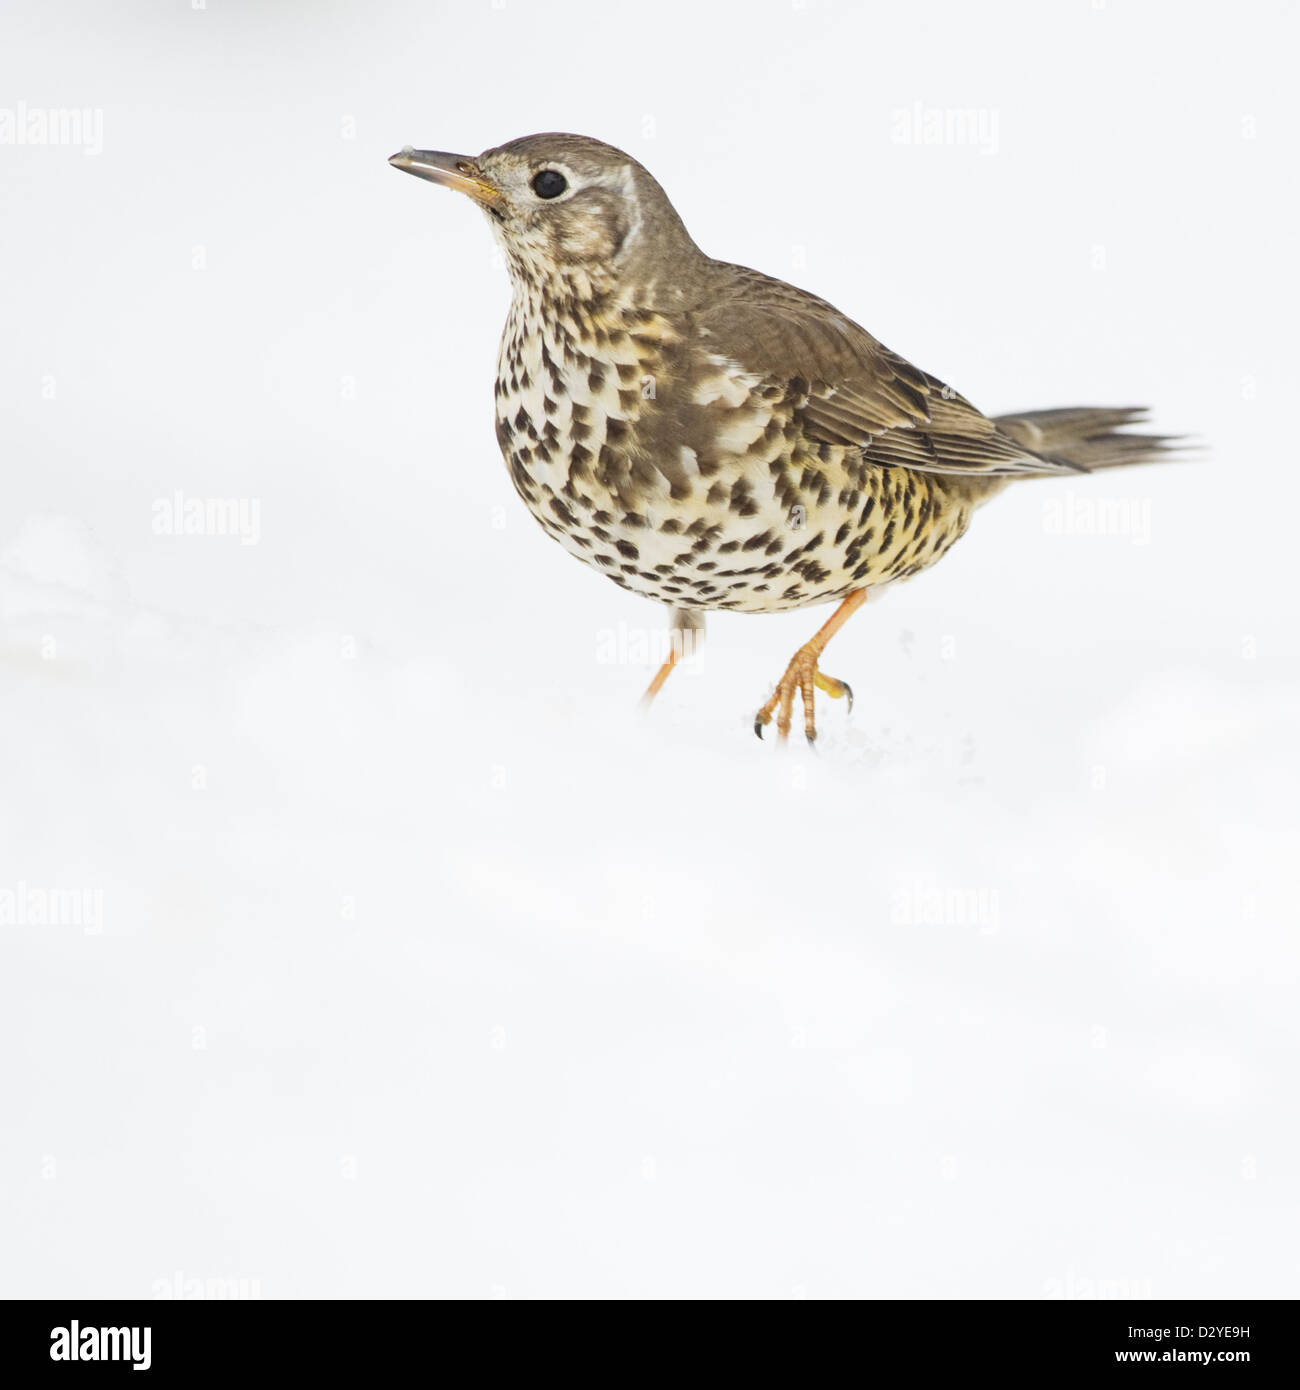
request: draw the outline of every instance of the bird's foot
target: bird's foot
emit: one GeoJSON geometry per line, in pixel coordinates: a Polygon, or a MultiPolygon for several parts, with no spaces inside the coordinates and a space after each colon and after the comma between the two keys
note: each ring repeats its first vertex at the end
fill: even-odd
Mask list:
{"type": "Polygon", "coordinates": [[[799,692],[803,706],[806,737],[810,745],[815,743],[816,735],[814,700],[814,686],[833,698],[847,698],[849,713],[853,705],[853,694],[850,686],[845,682],[823,674],[816,668],[821,649],[810,642],[796,652],[770,698],[759,711],[754,722],[754,732],[761,739],[765,727],[776,712],[778,736],[783,740],[787,738],[791,728],[795,692],[799,692]]]}

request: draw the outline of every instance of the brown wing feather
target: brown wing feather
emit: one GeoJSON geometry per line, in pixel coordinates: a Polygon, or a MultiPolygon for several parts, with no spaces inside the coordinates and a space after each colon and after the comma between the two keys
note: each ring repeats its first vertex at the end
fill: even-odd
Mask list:
{"type": "Polygon", "coordinates": [[[800,426],[811,440],[860,449],[864,457],[877,462],[937,473],[992,475],[1063,473],[1077,471],[1075,464],[1033,451],[1010,436],[956,392],[885,347],[826,302],[783,283],[736,266],[733,278],[711,302],[695,312],[695,323],[712,351],[793,392],[800,426]]]}

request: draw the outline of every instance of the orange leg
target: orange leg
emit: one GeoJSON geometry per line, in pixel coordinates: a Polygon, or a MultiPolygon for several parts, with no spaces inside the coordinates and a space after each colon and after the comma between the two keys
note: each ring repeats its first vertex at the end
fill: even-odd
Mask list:
{"type": "Polygon", "coordinates": [[[771,697],[760,710],[755,718],[754,729],[759,738],[763,738],[763,727],[770,722],[774,711],[778,711],[777,724],[779,737],[784,740],[790,733],[795,691],[799,692],[804,710],[805,732],[810,744],[815,742],[814,687],[821,689],[833,698],[847,697],[852,708],[852,692],[846,683],[821,674],[817,668],[821,654],[831,638],[866,600],[868,590],[862,589],[849,594],[813,638],[796,652],[771,697]]]}
{"type": "Polygon", "coordinates": [[[643,695],[641,703],[648,706],[660,691],[677,662],[679,657],[679,643],[674,641],[667,658],[661,666],[643,695]]]}
{"type": "Polygon", "coordinates": [[[684,656],[689,656],[695,653],[703,639],[705,628],[704,615],[698,611],[670,608],[670,652],[642,697],[642,706],[648,706],[659,692],[673,669],[684,656]]]}

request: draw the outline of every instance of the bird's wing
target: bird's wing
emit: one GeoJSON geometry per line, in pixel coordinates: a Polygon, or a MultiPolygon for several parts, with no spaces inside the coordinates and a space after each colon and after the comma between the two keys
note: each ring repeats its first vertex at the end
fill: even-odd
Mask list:
{"type": "Polygon", "coordinates": [[[741,280],[734,296],[725,293],[695,312],[695,326],[707,351],[770,383],[781,384],[793,399],[797,418],[806,436],[816,441],[859,449],[870,461],[930,472],[987,476],[1076,472],[1078,468],[1062,459],[1034,452],[1009,436],[955,391],[883,346],[860,327],[817,298],[763,276],[763,288],[741,280]]]}

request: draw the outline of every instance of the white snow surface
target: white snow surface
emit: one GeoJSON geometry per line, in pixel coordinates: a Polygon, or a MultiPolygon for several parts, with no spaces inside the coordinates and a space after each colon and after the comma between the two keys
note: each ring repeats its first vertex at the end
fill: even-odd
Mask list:
{"type": "Polygon", "coordinates": [[[0,1295],[151,1297],[237,1286],[262,1297],[1293,1297],[1297,1295],[1296,900],[1295,347],[1282,297],[1294,288],[1294,115],[1282,66],[1295,41],[1265,45],[1206,5],[1201,23],[1170,26],[1157,6],[930,8],[772,5],[769,26],[735,27],[739,4],[735,6],[507,5],[205,8],[6,7],[0,85],[29,104],[100,109],[103,152],[44,144],[0,147],[8,331],[0,339],[5,505],[0,511],[0,1295]],[[544,128],[577,129],[625,146],[658,175],[704,248],[804,283],[991,412],[1068,404],[1153,404],[1158,426],[1204,437],[1204,461],[1011,488],[940,565],[863,610],[829,648],[824,667],[854,684],[857,709],[822,700],[819,751],[753,739],[753,710],[825,613],[712,617],[706,646],[646,715],[637,708],[665,615],[565,557],[515,499],[491,434],[492,371],[508,291],[486,229],[470,207],[385,165],[401,145],[473,150],[544,128]],[[175,494],[256,503],[255,534],[158,534],[175,494]],[[985,148],[902,140],[913,106],[984,110],[985,148]],[[586,72],[625,52],[619,82],[566,84],[555,69],[586,72]],[[1111,534],[1088,533],[1101,499],[1111,534]]]}

